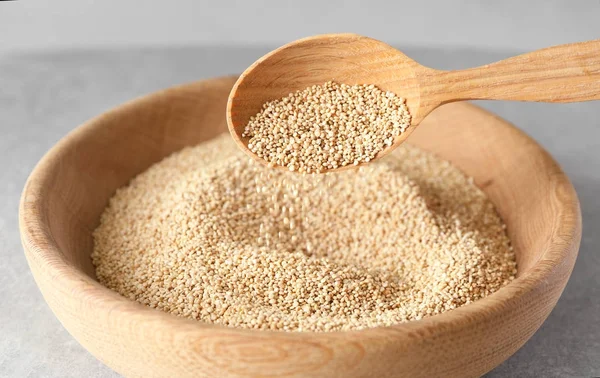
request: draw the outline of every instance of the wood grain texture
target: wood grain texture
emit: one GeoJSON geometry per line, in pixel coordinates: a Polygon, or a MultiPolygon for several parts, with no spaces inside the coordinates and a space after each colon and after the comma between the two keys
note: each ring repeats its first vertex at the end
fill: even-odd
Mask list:
{"type": "Polygon", "coordinates": [[[567,282],[577,254],[581,233],[581,219],[577,196],[569,181],[551,157],[527,136],[498,117],[466,103],[446,105],[432,113],[414,133],[409,141],[451,161],[473,177],[492,199],[506,223],[515,247],[519,265],[518,276],[512,283],[487,298],[438,316],[399,325],[359,331],[326,333],[284,333],[225,328],[176,317],[128,300],[100,285],[95,279],[89,256],[92,248],[91,231],[97,226],[100,214],[115,190],[152,164],[180,148],[207,140],[226,130],[225,105],[235,78],[220,78],[177,87],[135,100],[90,121],[69,134],[44,156],[27,181],[20,205],[20,229],[25,253],[36,281],[47,302],[67,330],[95,356],[126,377],[345,377],[477,377],[490,370],[514,353],[539,327],[553,308],[567,282]]]}
{"type": "MultiPolygon", "coordinates": [[[[395,139],[393,144],[378,154],[377,159],[385,156],[405,140],[423,120],[429,114],[440,105],[452,102],[473,99],[507,100],[547,102],[569,102],[600,100],[600,40],[551,47],[472,69],[452,71],[442,71],[422,66],[396,49],[380,41],[355,34],[327,34],[297,40],[270,52],[244,71],[234,86],[229,98],[227,119],[230,131],[236,141],[247,154],[261,163],[267,164],[247,148],[249,139],[241,136],[244,129],[250,118],[259,112],[263,103],[283,97],[290,93],[314,85],[320,85],[331,80],[347,84],[375,84],[381,89],[393,92],[405,99],[412,118],[410,127],[395,139]]],[[[352,169],[352,166],[333,169],[328,171],[352,169]]]]}

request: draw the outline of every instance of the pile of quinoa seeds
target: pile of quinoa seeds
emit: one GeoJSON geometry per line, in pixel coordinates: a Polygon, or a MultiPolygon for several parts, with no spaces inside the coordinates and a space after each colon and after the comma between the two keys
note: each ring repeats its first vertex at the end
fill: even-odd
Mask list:
{"type": "Polygon", "coordinates": [[[311,173],[369,162],[380,152],[393,144],[394,139],[408,128],[411,118],[404,100],[391,92],[385,92],[372,85],[350,85],[328,82],[323,85],[316,85],[291,94],[281,99],[265,103],[261,111],[248,122],[242,136],[249,138],[248,147],[253,153],[268,162],[270,166],[281,166],[303,173],[311,173]]]}
{"type": "Polygon", "coordinates": [[[136,177],[112,197],[94,234],[95,243],[92,258],[100,282],[128,298],[175,315],[228,326],[265,330],[310,331],[348,330],[396,324],[441,313],[475,301],[494,292],[513,279],[516,272],[515,258],[503,224],[492,204],[476,186],[455,167],[431,154],[404,144],[387,157],[354,170],[328,174],[304,175],[265,167],[248,159],[227,135],[172,154],[136,177]]]}

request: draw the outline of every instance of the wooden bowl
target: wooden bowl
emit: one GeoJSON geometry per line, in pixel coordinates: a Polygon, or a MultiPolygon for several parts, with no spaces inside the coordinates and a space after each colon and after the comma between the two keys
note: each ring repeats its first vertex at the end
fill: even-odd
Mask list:
{"type": "Polygon", "coordinates": [[[447,313],[408,323],[359,331],[324,333],[291,333],[235,329],[205,324],[177,317],[133,302],[104,287],[96,281],[90,258],[93,243],[91,233],[112,194],[136,175],[174,151],[207,140],[226,130],[225,112],[227,96],[236,78],[218,78],[169,89],[129,102],[90,121],[69,134],[44,156],[27,181],[20,205],[20,230],[26,255],[36,281],[47,302],[68,331],[97,358],[127,377],[435,377],[465,377],[482,375],[502,362],[523,345],[540,326],[555,305],[567,282],[576,258],[581,235],[581,220],[578,200],[572,185],[551,156],[525,134],[498,117],[467,103],[449,104],[435,111],[411,136],[410,142],[451,161],[476,180],[492,199],[506,224],[517,254],[518,276],[514,281],[489,297],[447,313]]]}

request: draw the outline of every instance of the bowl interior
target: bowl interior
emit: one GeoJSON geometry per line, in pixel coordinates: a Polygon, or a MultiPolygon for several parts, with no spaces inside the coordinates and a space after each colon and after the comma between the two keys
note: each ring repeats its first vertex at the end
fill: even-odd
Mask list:
{"type": "Polygon", "coordinates": [[[133,177],[170,154],[184,147],[208,140],[226,131],[225,108],[228,93],[234,82],[234,78],[200,83],[191,86],[169,89],[106,113],[91,121],[87,126],[77,129],[62,141],[69,138],[69,143],[60,143],[51,153],[51,163],[58,162],[44,178],[50,190],[44,192],[44,206],[52,216],[46,219],[49,231],[66,261],[95,279],[95,275],[90,256],[93,246],[92,231],[97,227],[100,215],[117,188],[127,184],[133,177]]]}
{"type": "MultiPolygon", "coordinates": [[[[94,278],[94,270],[89,256],[93,247],[91,233],[97,225],[101,213],[116,189],[126,184],[133,177],[171,153],[189,145],[193,145],[209,139],[227,130],[224,111],[228,93],[235,80],[231,78],[194,84],[167,90],[124,106],[98,117],[85,127],[76,130],[69,137],[70,142],[53,151],[53,158],[60,161],[46,178],[51,190],[46,192],[45,205],[52,216],[47,218],[49,230],[65,259],[88,275],[94,278]]],[[[517,257],[519,276],[530,270],[541,257],[551,239],[546,236],[552,233],[552,209],[545,206],[544,197],[556,195],[556,188],[549,185],[554,175],[560,174],[560,170],[538,146],[525,138],[515,129],[494,125],[489,114],[469,104],[449,104],[430,115],[417,129],[409,142],[449,160],[475,179],[476,184],[490,196],[501,216],[507,224],[517,257]]]]}

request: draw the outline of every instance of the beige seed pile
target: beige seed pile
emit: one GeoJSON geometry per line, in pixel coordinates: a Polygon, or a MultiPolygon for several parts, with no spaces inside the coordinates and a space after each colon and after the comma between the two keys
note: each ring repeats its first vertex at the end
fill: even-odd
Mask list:
{"type": "Polygon", "coordinates": [[[291,94],[281,99],[265,103],[261,111],[248,122],[242,135],[249,138],[248,148],[271,165],[287,167],[291,171],[313,173],[345,166],[368,162],[374,158],[379,152],[392,145],[395,138],[405,131],[410,124],[410,116],[404,99],[391,92],[385,92],[372,85],[350,85],[328,82],[323,85],[316,85],[291,94]]]}
{"type": "Polygon", "coordinates": [[[304,175],[268,169],[248,160],[226,136],[176,153],[148,169],[115,194],[101,218],[101,223],[94,233],[95,246],[92,256],[99,282],[133,300],[184,317],[235,327],[295,331],[323,331],[356,329],[386,325],[423,318],[462,306],[493,293],[512,279],[516,271],[515,259],[502,222],[488,199],[470,180],[450,164],[411,146],[403,145],[387,158],[360,168],[358,172],[344,172],[320,175],[304,175]]]}

